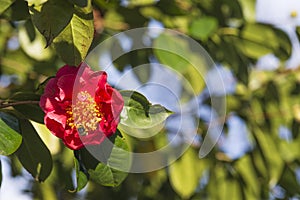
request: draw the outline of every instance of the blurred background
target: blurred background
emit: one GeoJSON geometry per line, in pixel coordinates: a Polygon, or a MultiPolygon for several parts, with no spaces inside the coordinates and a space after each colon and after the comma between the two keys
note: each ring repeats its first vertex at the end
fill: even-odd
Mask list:
{"type": "MultiPolygon", "coordinates": [[[[50,176],[44,183],[38,183],[22,167],[16,156],[0,157],[2,165],[2,182],[0,192],[0,200],[15,199],[43,199],[47,200],[66,199],[143,199],[238,199],[300,199],[300,42],[300,2],[296,0],[145,0],[93,0],[93,8],[95,33],[91,49],[101,42],[113,35],[126,30],[141,27],[148,27],[153,36],[144,42],[159,43],[161,39],[155,28],[167,28],[183,33],[197,41],[210,55],[217,67],[209,71],[204,76],[198,76],[188,62],[182,58],[149,49],[131,51],[113,61],[112,67],[107,70],[110,84],[120,89],[134,89],[148,82],[162,79],[163,70],[158,66],[147,67],[142,70],[130,70],[146,63],[158,63],[167,65],[187,79],[196,94],[197,110],[183,114],[175,114],[169,117],[160,133],[145,140],[130,138],[130,147],[136,152],[148,152],[156,150],[172,141],[174,147],[187,143],[192,144],[182,157],[168,167],[148,173],[130,174],[120,186],[113,188],[101,186],[91,181],[83,190],[77,193],[73,192],[75,183],[73,152],[65,147],[43,125],[32,122],[39,135],[50,150],[53,161],[53,168],[50,176]],[[208,125],[215,114],[215,110],[211,105],[211,96],[226,99],[226,114],[222,134],[212,151],[204,158],[199,159],[199,150],[208,129],[208,125]],[[220,74],[224,81],[224,85],[217,80],[220,74]],[[178,128],[178,119],[183,120],[178,128]],[[117,82],[123,77],[121,83],[117,82]]],[[[43,37],[34,27],[31,20],[26,1],[16,0],[13,5],[0,13],[0,99],[5,99],[18,91],[36,91],[37,87],[48,77],[53,76],[64,63],[58,56],[52,46],[45,48],[46,43],[43,37]]],[[[167,95],[163,89],[149,87],[139,90],[152,102],[159,103],[176,112],[176,106],[171,95],[167,95]]],[[[186,97],[176,76],[171,74],[165,84],[175,91],[175,97],[186,97]]],[[[125,52],[132,39],[125,33],[116,45],[125,52]]],[[[174,49],[186,49],[184,40],[163,40],[174,49]]],[[[111,60],[111,52],[107,52],[106,57],[101,57],[99,63],[111,60]]],[[[181,100],[186,102],[186,107],[191,108],[189,101],[181,100]]]]}

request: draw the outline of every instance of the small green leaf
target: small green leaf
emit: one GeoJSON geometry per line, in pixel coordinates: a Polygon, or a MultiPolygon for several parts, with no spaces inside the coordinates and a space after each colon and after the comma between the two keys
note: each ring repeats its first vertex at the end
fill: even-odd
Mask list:
{"type": "Polygon", "coordinates": [[[129,169],[131,164],[131,160],[130,155],[128,151],[128,147],[126,141],[118,136],[119,137],[116,137],[114,145],[111,153],[109,158],[108,159],[106,164],[102,163],[98,164],[95,170],[91,169],[88,171],[92,179],[96,182],[102,185],[106,186],[110,186],[114,187],[120,185],[124,180],[127,176],[127,172],[129,169]]]}
{"type": "Polygon", "coordinates": [[[191,24],[190,27],[189,31],[191,36],[192,36],[203,41],[206,41],[218,27],[218,21],[213,17],[201,17],[203,18],[194,19],[191,24]]]}
{"type": "Polygon", "coordinates": [[[119,128],[124,131],[131,134],[142,136],[141,134],[145,134],[149,136],[153,133],[157,133],[157,130],[160,130],[162,124],[172,112],[166,109],[160,105],[153,105],[141,94],[137,92],[131,91],[119,91],[123,97],[124,101],[124,106],[123,110],[121,114],[121,121],[119,125],[119,128]]]}
{"type": "Polygon", "coordinates": [[[20,123],[21,131],[23,138],[22,144],[21,145],[17,152],[17,156],[21,163],[28,172],[38,181],[43,181],[50,175],[52,168],[52,158],[50,152],[37,133],[34,128],[28,120],[22,119],[21,118],[20,123]]]}
{"type": "Polygon", "coordinates": [[[88,179],[85,173],[81,171],[79,165],[79,161],[76,159],[74,159],[75,163],[76,174],[77,182],[77,186],[76,191],[80,191],[81,190],[85,187],[88,182],[88,179]]]}
{"type": "Polygon", "coordinates": [[[92,42],[94,33],[93,17],[92,8],[90,0],[88,6],[84,8],[76,7],[75,5],[75,10],[72,18],[70,22],[60,34],[54,39],[53,43],[56,50],[58,54],[62,59],[67,64],[76,66],[83,61],[86,56],[92,42]]]}
{"type": "Polygon", "coordinates": [[[39,103],[40,97],[40,95],[32,93],[26,93],[20,92],[15,94],[9,99],[12,101],[17,101],[15,102],[22,101],[28,101],[28,104],[16,105],[13,106],[15,110],[16,110],[21,113],[21,114],[27,118],[40,123],[44,123],[44,113],[39,106],[38,101],[39,103]]]}
{"type": "Polygon", "coordinates": [[[74,8],[72,4],[67,1],[55,0],[50,0],[45,3],[34,7],[30,7],[31,17],[32,15],[32,20],[34,24],[42,35],[44,36],[47,42],[47,46],[49,46],[52,42],[55,37],[57,37],[68,24],[70,21],[72,17],[74,12],[74,8]]]}
{"type": "Polygon", "coordinates": [[[173,163],[169,166],[170,172],[170,178],[171,184],[174,189],[183,199],[187,199],[192,195],[193,195],[198,185],[200,175],[197,172],[197,166],[196,164],[198,159],[197,155],[193,149],[188,149],[182,156],[181,158],[173,163]]]}
{"type": "Polygon", "coordinates": [[[19,126],[18,119],[15,117],[9,114],[4,112],[0,112],[0,154],[3,155],[9,155],[13,153],[18,149],[21,144],[22,140],[22,136],[18,133],[19,126]]]}
{"type": "Polygon", "coordinates": [[[9,7],[17,0],[3,0],[1,1],[0,2],[0,15],[9,7]]]}

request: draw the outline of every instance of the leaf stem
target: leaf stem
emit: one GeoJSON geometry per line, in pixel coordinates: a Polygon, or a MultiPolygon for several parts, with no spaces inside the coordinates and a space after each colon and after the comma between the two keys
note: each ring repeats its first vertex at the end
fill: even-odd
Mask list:
{"type": "Polygon", "coordinates": [[[9,107],[17,105],[33,104],[39,104],[39,101],[28,100],[26,101],[8,102],[2,102],[0,99],[0,109],[3,108],[9,107]]]}

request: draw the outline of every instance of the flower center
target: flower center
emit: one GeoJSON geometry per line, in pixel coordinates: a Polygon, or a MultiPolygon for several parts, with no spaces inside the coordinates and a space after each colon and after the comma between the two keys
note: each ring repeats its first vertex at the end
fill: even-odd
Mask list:
{"type": "Polygon", "coordinates": [[[100,111],[100,106],[96,104],[96,103],[91,95],[86,91],[81,91],[83,92],[78,93],[75,105],[73,105],[67,108],[66,111],[68,118],[66,124],[72,128],[76,127],[77,130],[80,135],[87,135],[89,131],[94,131],[97,129],[98,125],[102,118],[102,114],[100,111]]]}

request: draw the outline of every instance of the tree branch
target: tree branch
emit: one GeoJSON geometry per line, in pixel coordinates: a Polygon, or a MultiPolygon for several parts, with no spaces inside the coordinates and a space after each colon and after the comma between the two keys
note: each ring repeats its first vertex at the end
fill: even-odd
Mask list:
{"type": "Polygon", "coordinates": [[[39,101],[35,101],[29,100],[28,101],[24,101],[12,102],[4,102],[0,101],[0,108],[4,108],[13,106],[18,105],[33,104],[39,104],[39,101]]]}

